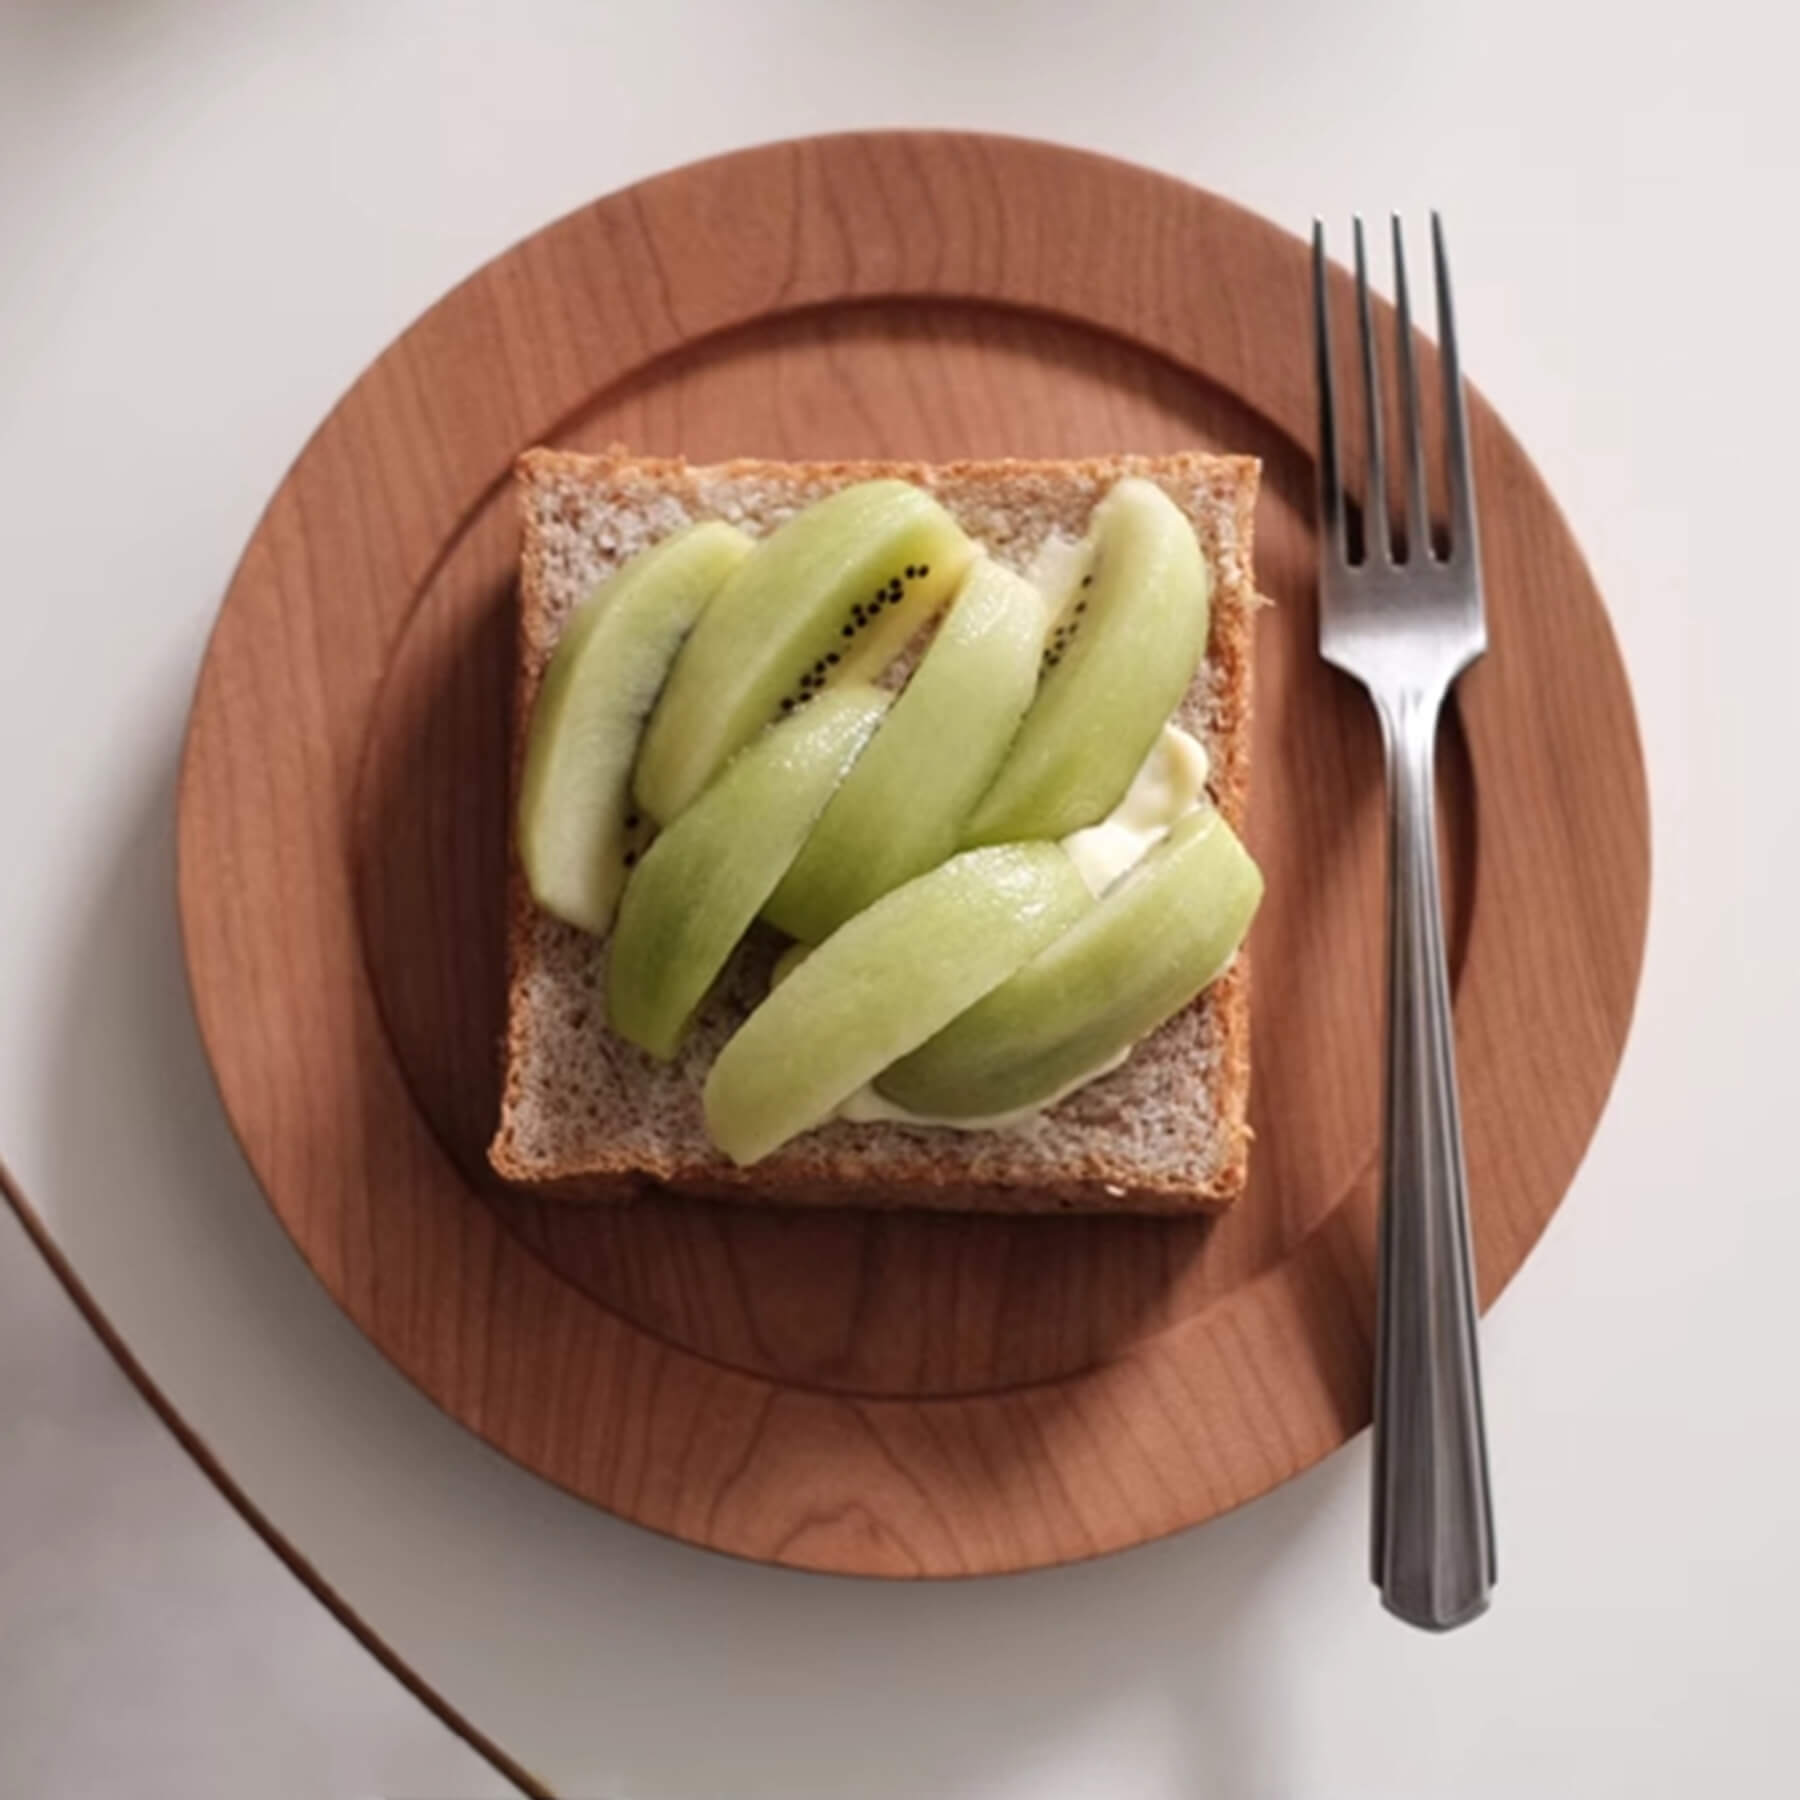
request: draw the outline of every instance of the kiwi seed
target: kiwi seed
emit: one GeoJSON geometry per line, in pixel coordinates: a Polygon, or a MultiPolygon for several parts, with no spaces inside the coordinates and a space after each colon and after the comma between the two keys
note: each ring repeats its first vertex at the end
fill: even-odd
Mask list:
{"type": "MultiPolygon", "coordinates": [[[[886,608],[905,602],[908,581],[923,579],[930,574],[930,564],[908,564],[901,574],[894,575],[867,600],[852,604],[850,620],[840,627],[840,638],[853,641],[864,628],[876,625],[886,608]]],[[[788,714],[826,687],[829,680],[828,671],[841,663],[843,657],[839,651],[832,651],[820,657],[800,678],[795,691],[780,703],[780,713],[788,714]]]]}

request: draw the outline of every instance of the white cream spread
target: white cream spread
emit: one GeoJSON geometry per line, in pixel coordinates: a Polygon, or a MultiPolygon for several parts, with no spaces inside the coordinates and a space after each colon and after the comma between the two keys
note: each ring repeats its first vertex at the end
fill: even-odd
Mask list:
{"type": "Polygon", "coordinates": [[[1206,748],[1189,733],[1172,724],[1165,726],[1119,804],[1103,820],[1060,840],[1096,899],[1161,841],[1178,819],[1197,809],[1205,801],[1209,766],[1206,748]]]}
{"type": "Polygon", "coordinates": [[[1044,600],[1046,617],[1053,623],[1064,613],[1074,597],[1083,577],[1090,572],[1094,559],[1094,543],[1091,537],[1075,540],[1054,531],[1044,539],[1024,576],[1044,600]]]}
{"type": "MultiPolygon", "coordinates": [[[[1060,840],[1096,899],[1155,847],[1178,820],[1205,804],[1209,765],[1206,750],[1193,736],[1172,723],[1166,725],[1123,797],[1106,819],[1060,840]]],[[[895,1122],[971,1131],[991,1131],[1023,1124],[1091,1082],[1122,1066],[1131,1053],[1129,1048],[1082,1073],[1038,1103],[993,1116],[944,1118],[914,1113],[887,1100],[872,1085],[861,1088],[838,1108],[837,1116],[851,1122],[895,1122]]],[[[777,964],[773,980],[777,984],[806,952],[794,945],[777,964]]]]}

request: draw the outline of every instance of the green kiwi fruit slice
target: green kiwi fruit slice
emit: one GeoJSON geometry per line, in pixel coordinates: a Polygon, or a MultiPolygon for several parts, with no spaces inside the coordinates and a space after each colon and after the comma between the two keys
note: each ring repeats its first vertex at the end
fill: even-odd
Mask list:
{"type": "Polygon", "coordinates": [[[1031,584],[984,557],[975,563],[920,663],[865,752],[833,795],[810,838],[766,907],[764,916],[792,937],[816,944],[881,895],[942,862],[954,852],[961,824],[998,769],[1034,693],[1047,624],[1043,602],[1031,584]]]}
{"type": "Polygon", "coordinates": [[[750,1164],[824,1119],[884,1068],[934,1035],[1084,914],[1094,904],[1068,856],[1052,843],[1011,845],[963,853],[888,893],[858,914],[793,967],[725,1045],[708,1076],[703,1097],[707,1129],[715,1144],[739,1164],[750,1164]]]}
{"type": "Polygon", "coordinates": [[[1063,836],[1099,821],[1116,805],[1190,684],[1204,655],[1208,626],[1210,575],[1190,522],[1160,488],[1142,478],[1125,478],[1097,506],[1091,528],[1093,563],[1052,631],[1039,690],[1002,767],[965,826],[963,842],[977,844],[1063,836]]]}
{"type": "Polygon", "coordinates": [[[530,892],[544,910],[597,936],[607,931],[624,882],[631,839],[640,831],[629,793],[641,732],[680,644],[718,588],[752,550],[752,539],[725,523],[695,525],[634,558],[598,587],[574,613],[549,663],[532,711],[518,804],[518,846],[530,892]]]}
{"type": "Polygon", "coordinates": [[[1110,1062],[1183,1008],[1224,969],[1246,934],[1263,893],[1261,873],[1225,820],[1209,807],[1182,817],[1158,846],[1107,890],[1096,906],[997,988],[875,1081],[880,1095],[911,1111],[946,1119],[983,1118],[1043,1103],[1110,1062]]]}
{"type": "Polygon", "coordinates": [[[665,690],[650,719],[634,777],[634,790],[641,808],[663,825],[672,822],[734,754],[772,719],[803,707],[830,683],[877,673],[954,592],[976,549],[941,505],[921,489],[894,479],[853,484],[808,507],[763,539],[723,586],[678,655],[665,690]]]}
{"type": "Polygon", "coordinates": [[[608,971],[608,1020],[620,1034],[662,1060],[674,1057],[691,1017],[798,851],[833,791],[878,724],[892,696],[861,683],[832,688],[802,713],[770,728],[730,763],[717,782],[652,843],[625,886],[611,943],[608,971]]]}

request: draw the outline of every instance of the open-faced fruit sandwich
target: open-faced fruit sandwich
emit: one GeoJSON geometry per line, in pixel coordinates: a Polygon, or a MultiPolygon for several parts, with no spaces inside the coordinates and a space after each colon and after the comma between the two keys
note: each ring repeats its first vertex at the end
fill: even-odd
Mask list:
{"type": "Polygon", "coordinates": [[[1213,1209],[1242,1191],[1248,1157],[1248,934],[1263,882],[1243,843],[1249,738],[1254,460],[1210,455],[887,465],[684,462],[532,451],[518,469],[524,526],[504,1100],[490,1159],[507,1179],[575,1199],[620,1200],[659,1187],[768,1203],[1018,1211],[1213,1209]]]}

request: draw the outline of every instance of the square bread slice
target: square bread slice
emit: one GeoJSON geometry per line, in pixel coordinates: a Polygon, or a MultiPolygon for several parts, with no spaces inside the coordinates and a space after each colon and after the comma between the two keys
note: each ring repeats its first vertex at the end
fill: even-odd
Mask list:
{"type": "MultiPolygon", "coordinates": [[[[709,1144],[702,1124],[701,1085],[721,1045],[766,992],[781,939],[759,927],[739,949],[672,1064],[660,1064],[605,1028],[603,943],[539,911],[531,900],[514,850],[509,879],[509,975],[502,1111],[489,1159],[503,1178],[561,1198],[615,1202],[665,1189],[772,1205],[1034,1212],[1068,1210],[1179,1213],[1223,1208],[1243,1190],[1248,1160],[1249,968],[1245,953],[1193,1004],[1138,1045],[1124,1066],[1022,1124],[984,1132],[835,1120],[739,1170],[709,1144]]],[[[761,536],[828,491],[875,476],[899,477],[930,490],[999,561],[1024,572],[1049,534],[1080,538],[1096,503],[1122,475],[1142,475],[1160,484],[1191,519],[1214,575],[1209,653],[1177,716],[1209,751],[1213,797],[1236,830],[1244,828],[1250,743],[1253,513],[1260,467],[1254,459],[1197,454],[1103,457],[1066,462],[794,463],[742,460],[706,467],[615,452],[598,457],[534,449],[518,463],[523,539],[513,776],[515,794],[528,722],[540,679],[570,612],[595,584],[629,557],[691,521],[720,517],[761,536]]]]}

